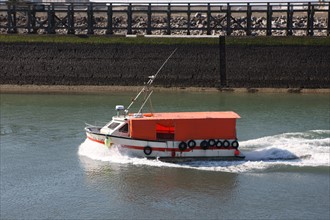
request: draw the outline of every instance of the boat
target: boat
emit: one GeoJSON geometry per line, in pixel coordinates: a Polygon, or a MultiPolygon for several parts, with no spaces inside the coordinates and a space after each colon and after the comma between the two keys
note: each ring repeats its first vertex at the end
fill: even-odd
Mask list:
{"type": "Polygon", "coordinates": [[[163,161],[176,162],[200,160],[239,160],[245,157],[238,149],[239,145],[236,132],[236,120],[240,118],[238,114],[232,111],[221,112],[217,111],[191,112],[170,112],[154,113],[156,112],[143,113],[142,110],[149,99],[153,91],[151,85],[160,71],[176,50],[174,50],[154,76],[149,76],[149,80],[126,109],[123,105],[116,105],[116,115],[112,117],[112,120],[103,126],[87,125],[85,131],[88,139],[110,148],[116,146],[130,155],[137,157],[152,159],[158,159],[163,161]],[[130,113],[129,110],[134,103],[138,100],[142,93],[144,96],[140,109],[135,113],[130,113]]]}

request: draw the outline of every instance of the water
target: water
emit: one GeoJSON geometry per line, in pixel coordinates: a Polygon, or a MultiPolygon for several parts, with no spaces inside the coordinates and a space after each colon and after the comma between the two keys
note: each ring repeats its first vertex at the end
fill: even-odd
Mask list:
{"type": "Polygon", "coordinates": [[[177,164],[165,163],[160,161],[133,158],[120,154],[115,147],[109,151],[101,145],[85,140],[84,123],[106,123],[115,112],[114,107],[117,103],[127,105],[134,93],[99,95],[31,95],[1,94],[0,160],[1,170],[0,182],[1,186],[1,219],[178,219],[328,219],[330,202],[330,102],[329,95],[316,94],[247,94],[225,93],[189,93],[185,92],[167,93],[156,92],[153,96],[153,108],[158,111],[183,111],[234,110],[243,117],[238,121],[238,134],[241,150],[246,156],[246,161],[203,161],[177,164]]]}

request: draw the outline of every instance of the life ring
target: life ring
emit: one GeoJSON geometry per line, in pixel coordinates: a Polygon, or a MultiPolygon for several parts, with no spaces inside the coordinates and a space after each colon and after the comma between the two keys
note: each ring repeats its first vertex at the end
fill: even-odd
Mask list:
{"type": "Polygon", "coordinates": [[[183,151],[187,149],[187,142],[186,144],[183,140],[182,142],[180,142],[179,146],[178,146],[181,152],[182,151],[183,151]]]}
{"type": "Polygon", "coordinates": [[[144,150],[143,150],[145,154],[146,155],[150,155],[152,152],[152,148],[149,146],[144,147],[144,150]]]}
{"type": "Polygon", "coordinates": [[[230,142],[228,140],[224,140],[223,143],[223,147],[228,148],[230,147],[230,142]]]}
{"type": "Polygon", "coordinates": [[[233,148],[237,149],[239,146],[238,140],[237,142],[236,140],[232,142],[231,145],[233,148]]]}
{"type": "Polygon", "coordinates": [[[219,148],[223,147],[223,142],[219,140],[218,140],[215,145],[218,149],[219,148]]]}
{"type": "Polygon", "coordinates": [[[191,150],[192,149],[196,146],[196,142],[193,140],[189,140],[188,142],[188,146],[191,150]]]}
{"type": "Polygon", "coordinates": [[[200,147],[204,150],[208,150],[206,149],[210,146],[209,145],[208,141],[204,140],[200,143],[200,147]]]}
{"type": "Polygon", "coordinates": [[[208,143],[210,147],[214,147],[216,143],[217,142],[213,139],[209,139],[208,143]]]}

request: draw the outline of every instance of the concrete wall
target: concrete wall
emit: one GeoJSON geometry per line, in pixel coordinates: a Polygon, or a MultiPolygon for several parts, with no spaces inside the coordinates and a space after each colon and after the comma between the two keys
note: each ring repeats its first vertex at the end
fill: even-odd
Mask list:
{"type": "MultiPolygon", "coordinates": [[[[218,87],[220,83],[219,68],[219,49],[218,45],[115,45],[69,44],[34,43],[25,44],[21,43],[0,43],[0,84],[21,84],[54,85],[141,85],[146,81],[148,76],[156,73],[159,68],[173,50],[177,47],[177,51],[160,73],[154,84],[165,87],[186,87],[190,86],[203,87],[218,87]]],[[[290,87],[309,88],[330,88],[330,46],[324,46],[314,47],[296,46],[226,46],[227,70],[228,87],[279,87],[286,88],[290,87]]]]}

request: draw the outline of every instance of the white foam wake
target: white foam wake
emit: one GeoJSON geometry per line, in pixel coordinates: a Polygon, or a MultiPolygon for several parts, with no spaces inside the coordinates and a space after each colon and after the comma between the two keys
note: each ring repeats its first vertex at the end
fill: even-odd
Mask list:
{"type": "Polygon", "coordinates": [[[253,140],[246,141],[241,143],[241,151],[250,150],[250,152],[245,152],[246,160],[258,161],[265,160],[282,160],[297,159],[304,164],[310,166],[329,166],[330,158],[330,130],[313,130],[315,131],[288,133],[272,136],[265,137],[253,140]]]}
{"type": "Polygon", "coordinates": [[[118,146],[115,145],[110,148],[107,147],[102,144],[97,143],[92,141],[88,139],[87,139],[80,145],[79,149],[78,154],[89,158],[95,160],[113,163],[122,164],[143,165],[159,167],[181,167],[181,165],[177,164],[167,163],[157,160],[150,160],[146,158],[138,158],[127,156],[129,155],[124,152],[125,151],[119,150],[118,146]]]}
{"type": "Polygon", "coordinates": [[[163,167],[173,167],[215,171],[230,172],[236,173],[245,172],[257,172],[278,167],[288,166],[295,167],[330,167],[330,130],[315,130],[306,132],[288,133],[240,142],[240,149],[246,156],[245,161],[201,161],[179,164],[166,163],[156,160],[148,160],[145,158],[136,158],[127,156],[124,152],[119,151],[116,145],[110,149],[100,144],[91,141],[87,139],[79,146],[79,155],[85,156],[94,160],[105,161],[113,163],[140,165],[163,167]]]}

